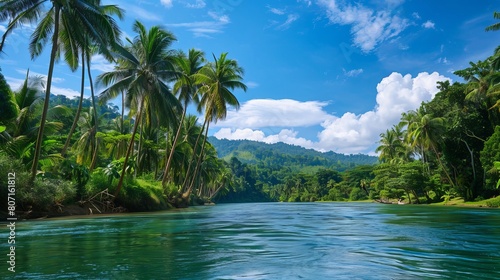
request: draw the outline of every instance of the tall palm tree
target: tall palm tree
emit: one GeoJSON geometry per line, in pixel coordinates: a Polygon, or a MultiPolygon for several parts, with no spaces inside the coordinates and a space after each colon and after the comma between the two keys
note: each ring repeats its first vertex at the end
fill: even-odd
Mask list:
{"type": "Polygon", "coordinates": [[[117,34],[119,30],[114,20],[106,11],[115,10],[114,14],[121,17],[121,10],[115,5],[101,5],[101,0],[75,0],[71,1],[57,0],[4,0],[0,10],[0,22],[9,19],[9,24],[2,38],[0,48],[2,52],[7,35],[22,24],[38,22],[34,32],[31,36],[29,47],[32,60],[41,54],[46,43],[51,39],[52,43],[43,110],[34,153],[31,178],[33,181],[37,172],[49,104],[54,66],[56,60],[61,51],[61,47],[65,47],[65,59],[71,67],[75,67],[75,61],[78,57],[77,46],[79,41],[76,36],[69,34],[85,34],[89,36],[92,42],[104,49],[118,40],[117,34]],[[52,6],[45,12],[44,7],[47,2],[52,6]],[[62,38],[73,42],[61,42],[62,38]]]}
{"type": "Polygon", "coordinates": [[[182,129],[188,106],[193,100],[195,103],[199,103],[197,92],[198,86],[195,82],[193,75],[197,73],[202,67],[202,63],[205,61],[203,52],[199,50],[190,49],[187,57],[182,55],[176,58],[176,65],[178,69],[179,76],[174,86],[174,91],[178,96],[179,101],[183,104],[183,110],[172,146],[171,150],[170,150],[162,181],[163,186],[166,183],[169,171],[175,151],[177,143],[181,134],[182,129]]]}
{"type": "MultiPolygon", "coordinates": [[[[236,60],[226,58],[228,53],[222,53],[218,59],[214,56],[214,62],[206,65],[196,74],[193,75],[197,83],[201,84],[200,91],[202,95],[199,106],[205,110],[205,119],[203,127],[205,128],[205,138],[206,139],[210,123],[225,119],[227,112],[227,105],[233,106],[234,108],[239,109],[239,103],[236,97],[231,90],[238,89],[247,90],[247,86],[242,82],[244,71],[238,64],[236,60]]],[[[184,195],[183,193],[184,198],[188,198],[192,190],[201,161],[206,141],[205,139],[201,145],[201,149],[191,183],[184,195]]]]}
{"type": "Polygon", "coordinates": [[[129,47],[116,46],[116,54],[118,65],[113,71],[101,74],[97,79],[98,84],[109,86],[100,94],[100,99],[109,100],[124,92],[127,106],[131,109],[131,114],[135,114],[135,121],[132,134],[125,157],[123,168],[115,193],[115,198],[119,193],[122,187],[126,167],[133,147],[138,126],[141,122],[146,105],[150,107],[150,111],[157,114],[162,113],[164,118],[175,118],[175,113],[180,111],[180,103],[171,92],[166,83],[172,79],[173,68],[169,48],[175,39],[174,35],[158,26],[154,26],[148,30],[140,22],[136,21],[133,26],[133,30],[138,34],[132,41],[128,39],[129,47]]]}
{"type": "Polygon", "coordinates": [[[413,146],[420,145],[423,149],[427,150],[431,150],[435,155],[445,174],[451,186],[455,187],[454,183],[442,161],[437,147],[441,141],[443,133],[445,132],[445,126],[444,119],[439,117],[434,117],[429,114],[424,114],[419,120],[415,122],[408,128],[411,140],[413,138],[413,146]]]}

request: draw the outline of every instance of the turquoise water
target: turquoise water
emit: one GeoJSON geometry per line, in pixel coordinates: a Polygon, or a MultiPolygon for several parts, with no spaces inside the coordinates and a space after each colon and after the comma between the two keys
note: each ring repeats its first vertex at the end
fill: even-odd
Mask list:
{"type": "MultiPolygon", "coordinates": [[[[200,207],[164,212],[18,222],[16,230],[16,273],[8,272],[4,260],[0,278],[35,279],[500,279],[500,210],[472,209],[365,203],[265,203],[261,204],[234,204],[200,207]]],[[[7,231],[3,229],[0,234],[2,256],[8,254],[7,231]]]]}

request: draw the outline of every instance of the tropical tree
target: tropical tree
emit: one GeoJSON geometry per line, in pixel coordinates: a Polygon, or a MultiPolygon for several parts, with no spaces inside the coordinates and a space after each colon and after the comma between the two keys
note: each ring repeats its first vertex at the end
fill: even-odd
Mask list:
{"type": "Polygon", "coordinates": [[[197,92],[198,86],[195,82],[193,75],[197,73],[202,67],[202,63],[205,61],[203,52],[195,49],[190,49],[187,57],[183,55],[176,57],[176,65],[178,69],[179,76],[173,88],[178,97],[179,101],[183,104],[183,110],[172,146],[172,149],[170,150],[162,181],[163,186],[166,183],[169,171],[175,151],[177,143],[181,134],[182,128],[186,114],[188,105],[193,101],[197,104],[199,102],[197,92]]]}
{"type": "Polygon", "coordinates": [[[10,88],[1,72],[1,67],[0,69],[0,112],[3,112],[0,116],[0,125],[5,124],[16,117],[18,113],[13,95],[10,88]]]}
{"type": "Polygon", "coordinates": [[[166,120],[175,118],[175,112],[180,111],[180,104],[167,86],[167,82],[171,80],[174,72],[170,56],[169,47],[175,39],[173,34],[156,25],[148,30],[140,22],[136,21],[133,26],[133,30],[138,34],[132,41],[128,39],[129,47],[116,46],[116,54],[118,65],[113,71],[101,74],[97,77],[98,84],[109,86],[99,95],[102,100],[110,100],[125,91],[126,105],[131,109],[130,113],[135,115],[135,120],[122,171],[115,193],[115,198],[119,193],[122,187],[126,167],[134,145],[135,136],[146,106],[148,106],[151,113],[146,116],[150,117],[154,114],[163,114],[161,119],[166,120]]]}
{"type": "Polygon", "coordinates": [[[420,145],[423,149],[423,153],[427,150],[431,150],[435,154],[437,159],[451,186],[455,187],[454,182],[449,174],[449,173],[440,156],[440,152],[438,150],[438,146],[442,141],[442,136],[444,133],[446,128],[444,119],[440,117],[434,117],[429,114],[424,114],[421,118],[410,125],[408,129],[409,136],[413,141],[412,145],[415,146],[420,145]]]}
{"type": "Polygon", "coordinates": [[[404,139],[404,134],[402,129],[400,125],[396,125],[390,130],[388,130],[384,133],[380,134],[381,139],[380,141],[381,145],[376,148],[376,152],[380,152],[379,159],[384,162],[407,161],[408,159],[407,147],[403,141],[404,139]]]}
{"type": "Polygon", "coordinates": [[[11,0],[4,0],[0,10],[0,22],[9,19],[9,23],[3,36],[0,46],[2,52],[7,35],[22,24],[38,22],[29,45],[29,49],[32,59],[39,56],[42,52],[47,41],[51,40],[52,42],[44,103],[40,122],[40,126],[36,142],[31,173],[33,181],[37,172],[49,104],[54,65],[62,49],[65,53],[65,60],[70,62],[70,67],[74,67],[79,40],[71,34],[84,34],[90,37],[92,42],[104,49],[108,46],[118,41],[117,26],[114,20],[106,11],[114,10],[116,15],[121,16],[121,11],[115,5],[101,5],[100,0],[76,0],[72,1],[56,0],[29,0],[25,1],[11,0]],[[50,8],[45,12],[44,3],[50,3],[50,8]],[[71,45],[73,47],[60,49],[71,45]]]}
{"type": "MultiPolygon", "coordinates": [[[[198,73],[193,75],[197,84],[201,84],[200,91],[202,95],[200,100],[199,109],[204,108],[205,113],[204,116],[205,118],[203,127],[206,139],[210,123],[225,119],[227,112],[227,104],[237,109],[239,108],[239,102],[231,90],[238,89],[247,90],[247,86],[242,82],[244,71],[238,64],[236,60],[226,58],[228,53],[222,53],[218,59],[214,56],[214,62],[206,64],[198,73]]],[[[203,157],[203,152],[205,145],[205,141],[203,141],[202,146],[191,183],[183,197],[188,199],[194,184],[196,175],[203,157]]]]}
{"type": "MultiPolygon", "coordinates": [[[[484,30],[489,31],[496,31],[500,30],[500,22],[498,23],[496,23],[491,25],[485,28],[487,29],[484,30]]],[[[493,17],[496,19],[500,19],[500,13],[498,12],[494,12],[493,17]]]]}

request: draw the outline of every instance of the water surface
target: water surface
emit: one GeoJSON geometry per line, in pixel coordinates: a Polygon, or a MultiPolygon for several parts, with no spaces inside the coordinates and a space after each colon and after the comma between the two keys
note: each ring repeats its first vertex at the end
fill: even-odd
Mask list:
{"type": "MultiPolygon", "coordinates": [[[[231,204],[152,213],[18,222],[16,232],[16,273],[9,273],[5,265],[0,273],[0,278],[12,277],[20,279],[500,279],[500,210],[360,203],[264,203],[260,204],[231,204]]],[[[0,249],[7,254],[7,242],[2,242],[0,249]]],[[[7,231],[1,231],[0,240],[7,240],[7,231]]]]}

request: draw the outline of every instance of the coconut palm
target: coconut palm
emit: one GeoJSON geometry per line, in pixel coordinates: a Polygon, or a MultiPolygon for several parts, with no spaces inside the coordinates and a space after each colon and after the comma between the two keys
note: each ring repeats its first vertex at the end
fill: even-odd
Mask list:
{"type": "Polygon", "coordinates": [[[199,102],[197,92],[198,86],[195,82],[193,75],[197,73],[202,68],[202,64],[204,61],[204,53],[198,50],[190,49],[187,57],[183,55],[176,58],[176,65],[180,74],[174,86],[174,91],[178,96],[179,101],[183,104],[183,110],[172,146],[171,150],[170,150],[163,177],[162,184],[165,184],[167,180],[169,171],[175,151],[177,143],[181,134],[182,129],[188,106],[193,100],[196,104],[199,102]]]}
{"type": "Polygon", "coordinates": [[[133,26],[133,30],[138,34],[133,41],[129,40],[129,47],[116,46],[116,54],[118,65],[113,71],[98,75],[98,84],[109,86],[101,93],[100,98],[104,100],[110,100],[125,91],[126,105],[131,109],[130,113],[136,116],[132,134],[125,157],[125,161],[115,194],[115,198],[120,192],[125,174],[125,169],[133,147],[137,129],[146,110],[152,112],[147,117],[154,115],[163,120],[172,120],[181,107],[179,102],[171,92],[166,83],[172,79],[173,69],[169,47],[175,39],[173,34],[157,26],[152,27],[149,31],[140,22],[136,21],[133,26]]]}
{"type": "MultiPolygon", "coordinates": [[[[493,24],[485,28],[487,29],[484,30],[489,31],[496,31],[500,30],[500,23],[496,23],[494,24],[493,24]]],[[[498,12],[494,12],[493,17],[496,19],[500,19],[500,13],[498,12]]]]}
{"type": "MultiPolygon", "coordinates": [[[[196,74],[193,75],[197,83],[201,85],[200,89],[201,97],[199,108],[203,108],[205,112],[204,116],[205,120],[203,125],[205,136],[207,136],[210,123],[225,119],[228,105],[232,106],[237,109],[239,108],[239,102],[232,92],[235,89],[240,89],[247,90],[247,86],[242,82],[244,70],[238,64],[236,60],[226,58],[228,53],[222,53],[218,59],[214,56],[214,62],[206,65],[196,74]]],[[[187,199],[191,193],[201,161],[206,140],[204,140],[201,145],[201,149],[191,183],[183,197],[187,199]]]]}
{"type": "Polygon", "coordinates": [[[73,69],[76,63],[78,43],[77,34],[84,34],[90,37],[92,42],[98,45],[103,49],[117,41],[118,28],[114,20],[109,14],[110,9],[121,18],[121,11],[114,5],[102,6],[99,0],[76,0],[72,1],[54,0],[6,0],[1,3],[0,16],[0,22],[9,19],[9,23],[3,36],[0,46],[0,51],[2,51],[7,36],[15,29],[23,24],[38,22],[30,41],[29,48],[32,59],[41,54],[46,43],[50,40],[52,41],[44,103],[40,123],[40,127],[36,142],[31,173],[33,181],[37,172],[49,104],[54,65],[60,53],[65,51],[65,59],[73,69]],[[51,5],[47,11],[43,10],[46,3],[51,5]]]}
{"type": "Polygon", "coordinates": [[[395,126],[390,130],[388,130],[384,133],[380,134],[380,146],[376,148],[376,152],[380,152],[379,159],[384,162],[393,162],[398,160],[403,161],[408,160],[407,154],[408,155],[406,147],[403,141],[404,137],[403,132],[399,126],[395,126]]]}
{"type": "Polygon", "coordinates": [[[420,145],[424,150],[431,150],[435,154],[437,159],[443,170],[451,186],[454,187],[455,185],[441,159],[440,154],[437,148],[439,144],[442,140],[442,136],[444,133],[446,128],[445,126],[444,119],[439,117],[434,117],[429,114],[425,114],[419,119],[410,125],[408,129],[410,137],[413,141],[412,145],[415,146],[420,145]]]}

